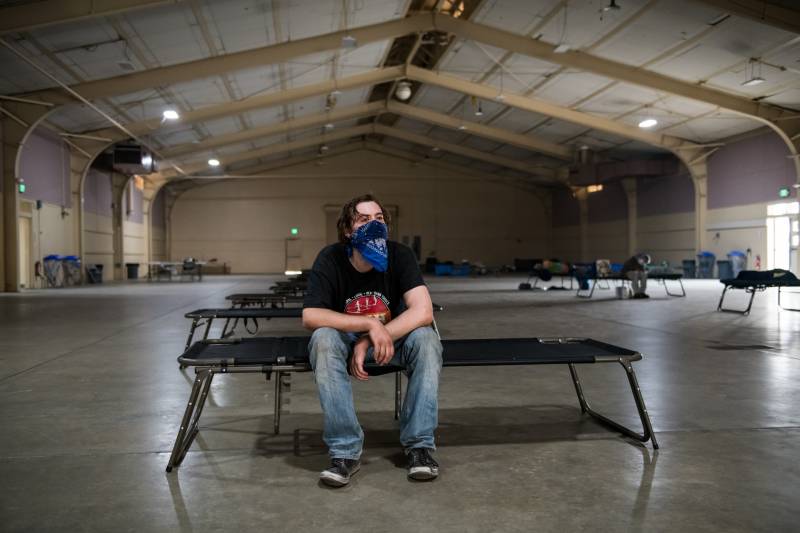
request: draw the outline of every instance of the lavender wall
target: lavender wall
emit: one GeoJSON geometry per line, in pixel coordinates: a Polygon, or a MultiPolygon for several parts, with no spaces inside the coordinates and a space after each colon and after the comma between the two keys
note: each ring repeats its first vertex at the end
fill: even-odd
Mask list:
{"type": "Polygon", "coordinates": [[[688,173],[683,172],[657,178],[638,178],[637,183],[637,207],[638,217],[690,212],[694,211],[695,203],[694,186],[688,173]]]}
{"type": "Polygon", "coordinates": [[[603,190],[588,195],[588,209],[589,223],[599,223],[623,220],[627,220],[627,198],[622,185],[618,182],[608,182],[603,184],[603,190]]]}
{"type": "Polygon", "coordinates": [[[151,226],[159,228],[166,228],[166,205],[165,200],[166,192],[163,188],[157,195],[153,202],[151,209],[151,226]]]}
{"type": "Polygon", "coordinates": [[[793,163],[788,157],[789,152],[788,148],[778,135],[770,131],[761,135],[726,145],[708,158],[708,207],[712,209],[772,201],[778,201],[778,189],[795,183],[793,163]]]}
{"type": "Polygon", "coordinates": [[[133,185],[132,180],[129,185],[126,187],[123,199],[123,207],[125,214],[125,220],[135,223],[142,224],[144,220],[143,213],[143,193],[133,185]],[[133,210],[129,213],[127,212],[128,200],[128,195],[133,194],[133,210]]]}
{"type": "Polygon", "coordinates": [[[29,136],[23,145],[20,156],[20,176],[25,182],[27,188],[22,197],[32,200],[41,200],[48,203],[65,207],[71,208],[69,154],[69,150],[63,141],[55,134],[43,128],[36,128],[29,136]]]}
{"type": "Polygon", "coordinates": [[[111,173],[91,168],[88,173],[84,185],[84,210],[87,212],[109,217],[113,215],[112,205],[113,201],[111,173]]]}
{"type": "Polygon", "coordinates": [[[571,190],[564,188],[553,190],[552,199],[552,223],[553,227],[560,227],[576,225],[580,225],[580,210],[578,201],[574,198],[571,190]]]}

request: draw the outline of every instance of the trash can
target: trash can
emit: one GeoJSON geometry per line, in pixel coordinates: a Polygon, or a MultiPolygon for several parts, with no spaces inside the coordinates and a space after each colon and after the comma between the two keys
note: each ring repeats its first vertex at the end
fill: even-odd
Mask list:
{"type": "Polygon", "coordinates": [[[43,258],[44,272],[48,287],[62,287],[64,280],[62,265],[62,257],[58,255],[49,255],[43,258]]]}
{"type": "Polygon", "coordinates": [[[701,251],[697,256],[697,278],[708,279],[713,278],[714,273],[715,259],[716,259],[714,254],[708,251],[701,251]]]}
{"type": "Polygon", "coordinates": [[[127,270],[127,279],[138,279],[138,275],[139,263],[124,263],[127,270]]]}
{"type": "Polygon", "coordinates": [[[717,262],[718,276],[720,280],[731,279],[734,277],[732,267],[732,262],[729,260],[718,260],[717,262]]]}
{"type": "Polygon", "coordinates": [[[747,254],[741,251],[735,250],[728,253],[727,257],[731,261],[732,273],[732,277],[737,277],[740,271],[747,269],[747,254]]]}
{"type": "Polygon", "coordinates": [[[684,278],[691,279],[695,278],[696,274],[696,260],[688,259],[690,260],[682,260],[682,267],[684,278]]]}
{"type": "Polygon", "coordinates": [[[79,285],[81,281],[81,259],[77,256],[71,255],[62,257],[62,266],[64,277],[64,285],[69,286],[79,285]]]}
{"type": "Polygon", "coordinates": [[[87,279],[88,283],[93,284],[103,284],[103,264],[93,264],[86,267],[87,279]]]}

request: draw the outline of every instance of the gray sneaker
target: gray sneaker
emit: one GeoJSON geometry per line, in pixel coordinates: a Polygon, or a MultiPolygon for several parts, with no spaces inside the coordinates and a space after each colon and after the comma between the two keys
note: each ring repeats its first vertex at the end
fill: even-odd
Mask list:
{"type": "Polygon", "coordinates": [[[333,458],[330,467],[320,473],[320,480],[326,485],[333,487],[342,487],[349,483],[351,476],[358,472],[360,468],[360,461],[356,459],[333,458]]]}
{"type": "Polygon", "coordinates": [[[405,451],[408,459],[408,478],[419,481],[426,481],[435,479],[438,475],[439,464],[431,456],[432,449],[427,448],[412,448],[405,451]]]}

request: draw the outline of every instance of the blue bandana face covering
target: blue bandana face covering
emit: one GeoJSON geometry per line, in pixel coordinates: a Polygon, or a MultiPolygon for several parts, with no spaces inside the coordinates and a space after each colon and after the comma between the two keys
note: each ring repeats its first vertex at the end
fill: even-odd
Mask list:
{"type": "Polygon", "coordinates": [[[379,272],[386,272],[388,265],[388,251],[387,246],[388,230],[387,225],[378,220],[373,220],[355,230],[350,237],[350,243],[347,247],[348,255],[352,256],[353,247],[359,251],[362,256],[379,272]]]}

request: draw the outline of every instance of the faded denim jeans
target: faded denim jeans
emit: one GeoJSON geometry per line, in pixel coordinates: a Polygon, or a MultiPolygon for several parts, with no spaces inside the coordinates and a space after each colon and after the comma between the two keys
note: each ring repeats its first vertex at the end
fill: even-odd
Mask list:
{"type": "MultiPolygon", "coordinates": [[[[329,455],[333,458],[359,459],[362,451],[364,434],[356,416],[351,385],[351,378],[348,372],[348,361],[358,335],[339,331],[325,326],[314,331],[309,344],[310,360],[316,378],[324,419],[323,439],[329,449],[329,455]]],[[[438,387],[442,361],[442,347],[437,334],[431,327],[420,327],[394,343],[395,353],[390,364],[404,367],[409,381],[400,416],[400,442],[404,448],[434,448],[434,432],[438,423],[438,387]]],[[[369,348],[366,361],[374,361],[373,348],[369,348]]]]}

